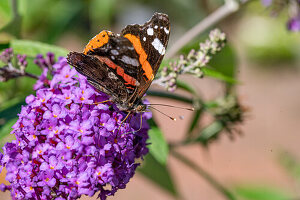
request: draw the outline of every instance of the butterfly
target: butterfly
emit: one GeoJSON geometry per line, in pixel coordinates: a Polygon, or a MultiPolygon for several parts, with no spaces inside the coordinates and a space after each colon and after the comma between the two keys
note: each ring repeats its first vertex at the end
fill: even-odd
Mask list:
{"type": "Polygon", "coordinates": [[[104,30],[91,39],[84,49],[83,53],[74,52],[70,52],[67,57],[68,63],[73,66],[81,74],[87,77],[87,81],[96,89],[110,95],[110,100],[114,102],[121,111],[132,112],[144,112],[148,107],[142,103],[142,98],[150,86],[158,70],[164,56],[169,39],[170,29],[170,24],[168,16],[162,13],[155,13],[149,21],[142,25],[135,24],[126,26],[121,32],[121,34],[116,34],[112,32],[104,30]]]}

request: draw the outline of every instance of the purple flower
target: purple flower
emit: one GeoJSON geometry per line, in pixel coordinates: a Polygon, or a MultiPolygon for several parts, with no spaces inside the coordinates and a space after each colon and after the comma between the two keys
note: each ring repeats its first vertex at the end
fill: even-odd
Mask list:
{"type": "Polygon", "coordinates": [[[37,55],[35,61],[34,59],[34,63],[40,67],[41,69],[48,68],[52,68],[52,65],[56,64],[55,63],[55,57],[53,53],[49,52],[49,54],[48,52],[45,58],[44,58],[42,54],[39,54],[37,55]]]}
{"type": "Polygon", "coordinates": [[[261,0],[262,4],[267,7],[271,5],[272,4],[272,0],[261,0]]]}
{"type": "Polygon", "coordinates": [[[25,73],[25,71],[24,71],[28,64],[27,60],[26,59],[26,55],[17,55],[18,64],[22,73],[25,73]]]}
{"type": "Polygon", "coordinates": [[[11,61],[11,60],[13,56],[13,50],[12,48],[8,48],[4,50],[0,55],[0,60],[6,64],[11,61]]]}
{"type": "Polygon", "coordinates": [[[13,199],[76,199],[83,195],[93,196],[98,191],[100,199],[106,199],[107,196],[112,195],[119,189],[125,188],[130,179],[134,175],[136,167],[140,164],[134,161],[141,158],[148,152],[146,145],[148,126],[146,120],[151,118],[151,113],[134,114],[130,119],[122,123],[126,113],[113,109],[117,107],[111,102],[96,105],[92,104],[109,99],[106,94],[97,92],[87,83],[86,78],[80,75],[66,63],[66,59],[62,58],[54,65],[52,53],[45,59],[40,56],[36,61],[44,71],[35,85],[36,95],[29,95],[26,99],[27,105],[22,107],[18,120],[14,126],[12,133],[16,135],[16,140],[6,144],[3,148],[4,153],[0,155],[0,164],[7,169],[6,179],[12,184],[8,186],[0,184],[0,191],[10,190],[13,199]],[[48,69],[51,64],[53,79],[47,80],[48,69]],[[140,116],[143,120],[140,130],[140,116]]]}
{"type": "Polygon", "coordinates": [[[300,31],[300,2],[299,0],[281,1],[283,2],[278,1],[268,0],[261,0],[262,4],[267,7],[271,8],[271,15],[276,16],[278,16],[279,13],[284,10],[288,10],[289,19],[287,22],[287,28],[289,31],[298,32],[300,31]]]}
{"type": "Polygon", "coordinates": [[[296,32],[300,31],[300,16],[295,16],[297,17],[294,17],[288,20],[290,21],[287,22],[287,26],[288,30],[295,32],[296,32]]]}

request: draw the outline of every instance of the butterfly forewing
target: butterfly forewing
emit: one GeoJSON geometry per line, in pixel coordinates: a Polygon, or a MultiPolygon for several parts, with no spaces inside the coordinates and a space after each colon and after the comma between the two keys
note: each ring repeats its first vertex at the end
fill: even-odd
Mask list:
{"type": "Polygon", "coordinates": [[[138,73],[139,80],[142,84],[138,91],[138,98],[141,98],[147,90],[154,78],[157,72],[165,53],[168,42],[170,30],[170,25],[168,15],[160,13],[155,13],[151,19],[143,25],[129,25],[124,29],[122,31],[122,35],[130,40],[134,45],[138,52],[140,56],[140,61],[142,66],[138,73]],[[142,46],[141,50],[140,51],[139,46],[142,46]],[[141,45],[137,44],[140,42],[141,45]],[[138,40],[135,38],[137,36],[138,40]]]}

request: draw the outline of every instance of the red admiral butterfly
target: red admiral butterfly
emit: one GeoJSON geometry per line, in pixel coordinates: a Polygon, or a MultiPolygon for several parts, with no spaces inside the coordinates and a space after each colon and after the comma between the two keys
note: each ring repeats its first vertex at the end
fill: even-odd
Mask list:
{"type": "Polygon", "coordinates": [[[129,25],[124,28],[120,35],[105,30],[101,32],[89,41],[85,48],[83,53],[73,52],[69,53],[67,59],[69,64],[75,67],[78,72],[87,77],[88,82],[97,89],[106,93],[111,96],[111,100],[115,103],[120,110],[131,112],[141,112],[145,110],[147,106],[142,103],[141,99],[151,84],[157,72],[165,53],[169,37],[170,28],[169,17],[165,14],[159,13],[155,13],[151,19],[143,25],[129,25]]]}

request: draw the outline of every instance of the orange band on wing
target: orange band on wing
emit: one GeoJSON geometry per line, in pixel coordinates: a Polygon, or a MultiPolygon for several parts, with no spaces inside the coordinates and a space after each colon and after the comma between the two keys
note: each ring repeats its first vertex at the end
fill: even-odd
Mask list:
{"type": "Polygon", "coordinates": [[[105,31],[101,31],[101,32],[91,39],[87,45],[86,46],[83,53],[86,54],[90,51],[93,51],[93,49],[98,48],[106,44],[107,42],[108,44],[109,39],[109,35],[111,35],[111,32],[105,31]]]}
{"type": "Polygon", "coordinates": [[[148,79],[149,80],[153,80],[154,77],[152,68],[148,61],[147,60],[147,55],[142,47],[140,39],[134,35],[130,34],[127,34],[123,36],[126,38],[132,43],[135,50],[139,55],[139,61],[142,65],[142,67],[145,73],[144,74],[148,79]]]}
{"type": "Polygon", "coordinates": [[[124,84],[127,85],[131,85],[136,86],[136,79],[130,76],[125,73],[123,68],[117,65],[112,61],[108,58],[107,57],[95,56],[102,62],[103,62],[109,67],[117,71],[115,72],[124,79],[126,83],[124,84]]]}

